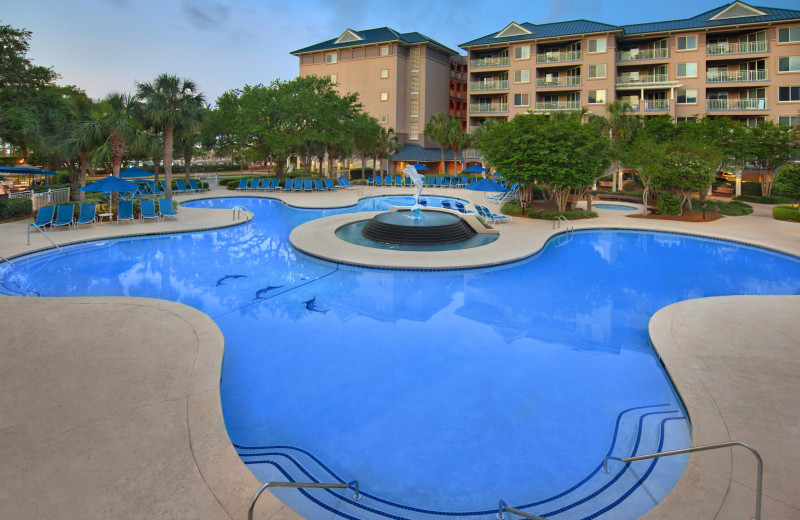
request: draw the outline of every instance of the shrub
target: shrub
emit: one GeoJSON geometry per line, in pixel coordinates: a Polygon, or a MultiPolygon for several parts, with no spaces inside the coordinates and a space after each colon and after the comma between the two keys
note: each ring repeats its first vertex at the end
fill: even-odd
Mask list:
{"type": "Polygon", "coordinates": [[[28,216],[32,213],[32,200],[27,198],[16,198],[12,199],[0,200],[0,220],[12,218],[28,216]]]}
{"type": "Polygon", "coordinates": [[[759,197],[762,195],[761,182],[742,182],[742,187],[741,191],[743,195],[750,195],[759,197]]]}
{"type": "Polygon", "coordinates": [[[775,206],[772,211],[774,219],[781,220],[789,221],[800,222],[800,209],[795,208],[791,206],[775,206]]]}
{"type": "MultiPolygon", "coordinates": [[[[362,172],[361,168],[351,168],[349,172],[351,179],[362,179],[362,172]]],[[[373,168],[367,167],[364,171],[365,178],[373,175],[373,168]]]]}
{"type": "Polygon", "coordinates": [[[658,204],[659,212],[664,215],[679,215],[681,211],[681,199],[668,193],[658,193],[658,204]]]}
{"type": "Polygon", "coordinates": [[[502,205],[501,209],[501,213],[512,216],[517,216],[523,213],[522,207],[519,201],[511,201],[502,205]]]}
{"type": "Polygon", "coordinates": [[[58,184],[65,184],[69,185],[70,183],[70,176],[68,171],[59,171],[56,176],[55,179],[55,183],[58,184]]]}
{"type": "Polygon", "coordinates": [[[632,180],[628,180],[623,182],[622,187],[622,191],[627,192],[632,192],[636,191],[637,185],[636,181],[632,180]]]}
{"type": "Polygon", "coordinates": [[[696,211],[698,208],[702,209],[702,203],[708,204],[707,205],[706,211],[713,213],[715,205],[718,209],[718,213],[727,216],[739,216],[751,214],[753,210],[752,206],[739,201],[734,201],[730,202],[713,199],[706,199],[706,201],[702,202],[697,199],[692,199],[693,207],[696,211]]]}
{"type": "Polygon", "coordinates": [[[597,213],[593,211],[565,211],[563,212],[538,209],[527,209],[525,213],[526,217],[547,220],[552,220],[559,216],[563,216],[570,220],[574,220],[592,218],[598,217],[597,213]]]}
{"type": "Polygon", "coordinates": [[[763,196],[743,195],[740,196],[734,196],[732,200],[739,201],[756,203],[767,204],[786,204],[792,202],[788,197],[778,196],[763,196]]]}

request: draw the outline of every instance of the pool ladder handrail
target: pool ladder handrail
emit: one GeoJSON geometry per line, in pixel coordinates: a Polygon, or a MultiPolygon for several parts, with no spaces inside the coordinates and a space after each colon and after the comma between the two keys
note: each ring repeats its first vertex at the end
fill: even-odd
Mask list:
{"type": "Polygon", "coordinates": [[[243,213],[247,213],[251,215],[252,218],[253,214],[253,213],[248,210],[245,206],[241,205],[233,208],[233,216],[232,220],[235,221],[239,218],[241,218],[241,214],[243,213]]]}
{"type": "Polygon", "coordinates": [[[16,265],[10,260],[1,255],[0,254],[0,259],[8,263],[14,267],[16,267],[16,265]]]}
{"type": "Polygon", "coordinates": [[[532,520],[546,520],[541,517],[531,513],[509,506],[501,499],[499,502],[498,514],[497,512],[496,517],[499,520],[504,520],[504,511],[516,514],[523,517],[528,518],[532,520]]]}
{"type": "Polygon", "coordinates": [[[30,231],[31,227],[36,229],[43,234],[48,241],[60,252],[64,252],[45,232],[45,231],[41,228],[45,226],[38,226],[34,224],[28,226],[27,233],[27,245],[30,245],[30,231]]]}
{"type": "Polygon", "coordinates": [[[565,240],[557,242],[555,247],[560,247],[566,244],[571,241],[574,231],[574,227],[572,223],[563,215],[557,215],[553,220],[553,229],[556,229],[556,225],[560,230],[562,222],[564,224],[566,231],[566,236],[565,240]]]}
{"type": "Polygon", "coordinates": [[[266,482],[257,490],[251,501],[248,513],[248,520],[253,520],[254,509],[257,501],[261,495],[266,489],[271,488],[309,489],[313,488],[320,489],[345,489],[352,488],[354,492],[353,500],[358,500],[361,498],[358,481],[356,480],[349,483],[315,483],[293,482],[266,482]]]}
{"type": "Polygon", "coordinates": [[[705,445],[695,446],[683,449],[667,451],[649,454],[623,458],[611,457],[606,457],[603,466],[603,471],[608,474],[608,460],[616,460],[627,463],[636,461],[690,453],[729,447],[740,446],[749,450],[755,456],[757,463],[756,490],[756,500],[754,520],[761,520],[763,479],[763,461],[759,453],[753,448],[744,442],[738,441],[726,441],[728,442],[714,443],[705,445]]]}

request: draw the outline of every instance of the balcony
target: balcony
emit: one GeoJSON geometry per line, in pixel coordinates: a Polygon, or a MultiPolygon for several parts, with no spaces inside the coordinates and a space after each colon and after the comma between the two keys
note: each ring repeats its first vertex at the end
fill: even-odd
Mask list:
{"type": "Polygon", "coordinates": [[[558,87],[577,86],[581,85],[581,76],[565,76],[563,77],[541,78],[537,78],[535,83],[537,88],[558,87]]]}
{"type": "Polygon", "coordinates": [[[712,111],[737,111],[760,110],[767,110],[767,102],[766,97],[762,99],[740,99],[736,100],[716,99],[710,99],[706,101],[707,110],[712,111]]]}
{"type": "Polygon", "coordinates": [[[479,81],[474,81],[470,82],[470,91],[475,91],[507,90],[509,86],[508,80],[483,80],[479,81]]]}
{"type": "Polygon", "coordinates": [[[669,100],[644,100],[644,110],[648,112],[657,111],[669,111],[669,100]]]}
{"type": "Polygon", "coordinates": [[[536,55],[536,64],[548,64],[557,63],[578,61],[582,60],[582,51],[574,51],[564,52],[555,51],[551,52],[541,53],[536,55]]]}
{"type": "Polygon", "coordinates": [[[762,42],[736,43],[726,43],[710,44],[706,46],[706,52],[707,56],[721,56],[737,54],[745,54],[764,53],[769,52],[768,46],[766,41],[762,42]]]}
{"type": "Polygon", "coordinates": [[[479,104],[470,104],[469,110],[470,114],[483,113],[508,113],[508,103],[481,103],[479,104]]]}
{"type": "Polygon", "coordinates": [[[669,58],[669,54],[668,49],[644,49],[640,50],[618,51],[616,54],[617,61],[622,62],[644,60],[661,60],[669,58]]]}
{"type": "Polygon", "coordinates": [[[767,81],[767,70],[756,70],[754,71],[729,71],[707,72],[707,82],[710,83],[737,82],[750,82],[767,81]]]}
{"type": "Polygon", "coordinates": [[[641,86],[661,84],[670,82],[667,74],[656,74],[654,75],[632,76],[618,76],[616,80],[616,86],[641,86]]]}
{"type": "Polygon", "coordinates": [[[580,101],[569,101],[565,102],[535,102],[534,112],[568,111],[571,110],[581,110],[581,105],[580,101]]]}
{"type": "Polygon", "coordinates": [[[485,57],[487,58],[474,59],[470,60],[470,69],[476,69],[500,68],[509,66],[509,57],[485,57]]]}

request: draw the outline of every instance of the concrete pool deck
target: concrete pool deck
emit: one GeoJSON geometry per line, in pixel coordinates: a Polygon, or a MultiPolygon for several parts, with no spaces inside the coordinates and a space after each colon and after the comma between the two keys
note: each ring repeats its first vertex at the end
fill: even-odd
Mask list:
{"type": "MultiPolygon", "coordinates": [[[[20,298],[0,296],[0,314],[5,322],[0,349],[0,517],[14,518],[31,515],[64,518],[246,518],[248,504],[259,483],[235,453],[225,431],[219,397],[219,381],[224,339],[213,321],[201,312],[178,303],[138,298],[20,298]]],[[[760,451],[765,463],[764,519],[800,519],[800,403],[799,296],[739,296],[685,301],[660,310],[650,322],[650,336],[688,409],[693,426],[693,445],[741,439],[760,451]]],[[[743,519],[753,517],[755,464],[744,449],[723,450],[694,454],[678,486],[646,519],[743,519]]],[[[760,245],[800,256],[800,225],[771,219],[767,207],[757,205],[755,214],[700,224],[628,218],[614,210],[598,212],[601,218],[574,222],[576,230],[602,227],[648,229],[700,234],[760,245]]],[[[58,244],[123,235],[206,229],[234,224],[230,210],[181,208],[178,220],[55,231],[49,234],[58,244]]],[[[499,225],[504,247],[482,254],[491,263],[523,257],[537,251],[554,232],[551,222],[515,218],[511,224],[499,225]]],[[[339,193],[240,193],[217,189],[208,194],[177,197],[177,201],[217,196],[270,196],[298,206],[325,207],[353,205],[360,196],[411,192],[400,188],[370,188],[339,193]]],[[[37,233],[26,246],[26,221],[0,225],[0,254],[9,259],[51,245],[37,233]]],[[[256,518],[299,519],[297,514],[266,493],[258,504],[256,518]]],[[[473,191],[425,189],[425,194],[472,199],[473,191]]]]}

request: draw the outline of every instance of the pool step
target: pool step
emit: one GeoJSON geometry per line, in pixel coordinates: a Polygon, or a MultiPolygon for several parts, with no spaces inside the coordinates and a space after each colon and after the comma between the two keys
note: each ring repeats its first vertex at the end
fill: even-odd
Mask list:
{"type": "MultiPolygon", "coordinates": [[[[645,512],[661,500],[672,487],[686,459],[669,458],[628,464],[613,460],[609,461],[609,473],[603,472],[601,459],[592,472],[569,489],[555,495],[537,500],[520,501],[510,497],[498,497],[513,506],[547,518],[562,519],[605,519],[620,518],[620,503],[627,510],[645,512]]],[[[369,482],[360,482],[362,495],[359,501],[353,500],[351,490],[285,490],[273,491],[279,498],[286,499],[298,513],[309,518],[338,520],[401,519],[444,519],[448,517],[470,518],[489,520],[497,513],[496,505],[488,503],[486,509],[477,511],[441,511],[412,507],[392,502],[369,494],[369,482]],[[304,501],[293,497],[299,494],[303,495],[304,501]]],[[[658,405],[625,410],[618,415],[613,441],[607,454],[617,458],[682,447],[689,445],[689,439],[682,438],[679,432],[685,431],[683,413],[670,407],[658,405]]],[[[347,482],[306,450],[289,446],[237,447],[240,456],[261,480],[292,481],[347,482]]],[[[633,519],[640,514],[631,512],[633,519]]]]}

